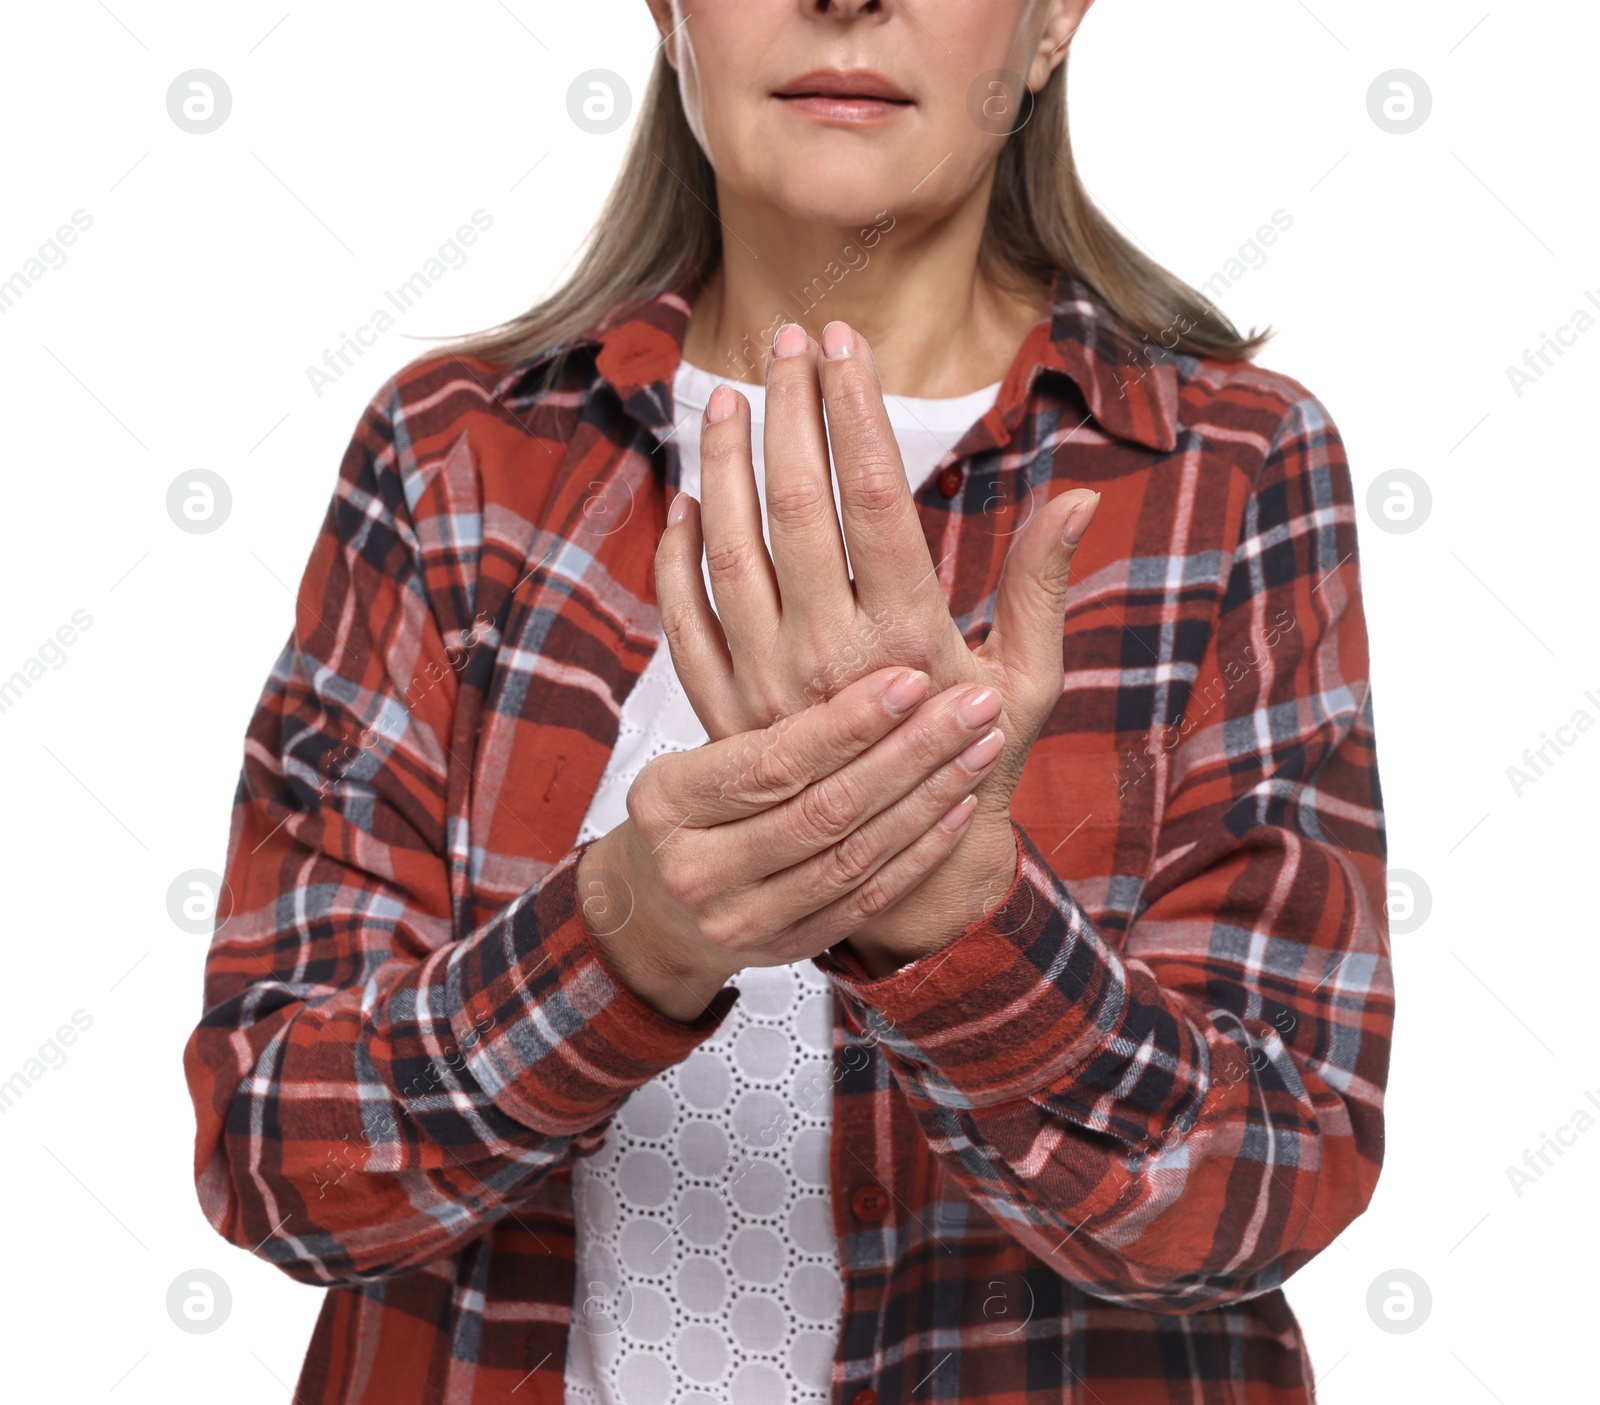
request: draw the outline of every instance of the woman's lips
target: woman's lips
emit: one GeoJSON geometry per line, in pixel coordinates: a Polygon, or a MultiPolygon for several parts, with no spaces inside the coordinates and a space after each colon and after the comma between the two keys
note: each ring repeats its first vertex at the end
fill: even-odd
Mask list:
{"type": "Polygon", "coordinates": [[[818,121],[849,125],[875,125],[890,121],[910,108],[910,102],[898,102],[862,95],[818,94],[777,94],[778,98],[790,109],[818,121]]]}
{"type": "Polygon", "coordinates": [[[868,70],[845,71],[824,69],[810,72],[792,80],[773,95],[789,107],[813,120],[844,125],[874,125],[890,121],[913,105],[908,95],[888,78],[868,70]]]}

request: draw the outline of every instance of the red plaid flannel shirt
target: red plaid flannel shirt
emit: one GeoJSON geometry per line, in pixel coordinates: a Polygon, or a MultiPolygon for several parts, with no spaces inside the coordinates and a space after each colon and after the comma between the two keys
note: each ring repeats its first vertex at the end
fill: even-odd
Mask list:
{"type": "MultiPolygon", "coordinates": [[[[1302,1336],[1280,1286],[1366,1207],[1379,1171],[1392,1009],[1384,861],[1351,481],[1338,432],[1304,389],[1264,369],[1173,354],[1125,333],[1082,284],[1065,275],[986,413],[916,496],[952,614],[975,644],[985,633],[1001,563],[1030,500],[1087,484],[1105,495],[1073,568],[1061,699],[1034,748],[1014,798],[1020,874],[1002,903],[939,951],[874,980],[839,946],[816,958],[835,990],[832,1188],[845,1300],[833,1380],[836,1405],[937,1398],[981,1405],[1303,1402],[1314,1393],[1302,1336]]],[[[300,1402],[559,1402],[575,1291],[570,1157],[596,1149],[622,1099],[707,1039],[739,996],[730,985],[692,1025],[662,1017],[617,983],[590,941],[575,891],[575,835],[618,732],[619,708],[655,647],[653,553],[678,476],[670,385],[690,307],[683,289],[626,310],[574,344],[551,384],[549,356],[506,367],[445,354],[417,360],[381,389],[358,424],[298,594],[295,625],[249,724],[226,861],[227,905],[207,959],[203,1016],[185,1051],[198,1125],[195,1172],[203,1210],[221,1234],[327,1293],[297,1392],[300,1402]]]]}

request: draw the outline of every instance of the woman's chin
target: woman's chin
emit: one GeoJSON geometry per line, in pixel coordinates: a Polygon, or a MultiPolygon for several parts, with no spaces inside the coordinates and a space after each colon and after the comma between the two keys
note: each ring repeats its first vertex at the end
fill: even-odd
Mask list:
{"type": "Polygon", "coordinates": [[[911,205],[926,206],[927,187],[910,196],[909,184],[891,163],[855,163],[844,167],[824,161],[798,161],[753,180],[744,189],[744,198],[752,205],[778,212],[784,220],[816,227],[840,227],[871,226],[887,213],[902,217],[910,213],[911,205]]]}

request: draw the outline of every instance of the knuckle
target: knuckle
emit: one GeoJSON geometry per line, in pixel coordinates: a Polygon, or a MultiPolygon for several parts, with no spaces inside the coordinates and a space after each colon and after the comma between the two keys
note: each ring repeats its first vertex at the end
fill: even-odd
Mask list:
{"type": "Polygon", "coordinates": [[[809,840],[832,840],[848,829],[855,820],[859,806],[848,785],[835,773],[814,783],[801,792],[796,813],[803,838],[809,840]]]}
{"type": "MultiPolygon", "coordinates": [[[[768,679],[758,687],[759,700],[757,704],[760,709],[758,716],[766,721],[765,725],[769,731],[783,723],[796,709],[794,697],[781,679],[768,679]]],[[[775,746],[781,733],[773,732],[773,742],[775,746]]]]}
{"type": "Polygon", "coordinates": [[[869,921],[893,905],[899,896],[896,885],[887,877],[884,870],[880,869],[864,881],[855,891],[854,903],[861,922],[869,921]]]}
{"type": "Polygon", "coordinates": [[[764,793],[751,770],[740,768],[730,770],[719,778],[713,792],[719,801],[746,810],[759,810],[771,804],[769,797],[764,793]]]}
{"type": "Polygon", "coordinates": [[[658,872],[662,887],[674,903],[688,911],[698,911],[715,888],[708,881],[709,876],[704,866],[673,850],[669,845],[658,858],[658,872]]]}
{"type": "Polygon", "coordinates": [[[948,740],[943,733],[939,722],[931,721],[924,723],[914,723],[911,727],[903,729],[902,744],[912,767],[920,773],[930,773],[942,766],[949,756],[948,740]]]}
{"type": "Polygon", "coordinates": [[[853,753],[862,750],[878,739],[884,733],[883,719],[877,708],[847,707],[841,705],[836,710],[833,732],[836,741],[853,753]]]}
{"type": "Polygon", "coordinates": [[[629,818],[641,834],[652,835],[664,827],[666,804],[663,761],[667,758],[657,758],[642,769],[627,793],[625,803],[629,818]]]}
{"type": "Polygon", "coordinates": [[[822,519],[824,507],[832,509],[832,490],[812,476],[788,478],[766,484],[766,500],[769,519],[786,525],[797,526],[809,525],[822,519]]]}
{"type": "Polygon", "coordinates": [[[797,685],[796,696],[800,711],[828,702],[837,691],[836,680],[832,675],[831,670],[823,669],[813,669],[806,675],[807,681],[797,685]]]}
{"type": "Polygon", "coordinates": [[[835,891],[853,889],[864,880],[871,870],[876,858],[876,845],[864,826],[847,835],[829,850],[824,882],[835,891]]]}
{"type": "Polygon", "coordinates": [[[931,807],[937,810],[939,815],[970,793],[980,783],[974,775],[953,761],[930,774],[916,791],[916,797],[924,807],[931,807]]]}
{"type": "Polygon", "coordinates": [[[922,819],[924,824],[930,826],[938,820],[952,807],[973,791],[977,783],[969,774],[962,772],[952,764],[929,776],[908,798],[909,805],[922,819]]]}
{"type": "Polygon", "coordinates": [[[688,601],[674,599],[664,603],[660,612],[661,627],[670,651],[675,655],[682,653],[693,641],[695,634],[695,611],[688,601]]]}
{"type": "Polygon", "coordinates": [[[851,495],[852,503],[860,514],[875,517],[884,517],[898,514],[906,488],[905,472],[901,467],[876,454],[857,456],[851,495]]]}
{"type": "Polygon", "coordinates": [[[706,543],[705,551],[707,566],[713,578],[717,580],[738,580],[747,577],[753,569],[755,555],[747,542],[738,537],[706,543]]]}
{"type": "Polygon", "coordinates": [[[959,780],[952,773],[955,767],[941,767],[921,780],[900,802],[903,812],[921,817],[925,824],[932,822],[927,818],[931,813],[935,819],[954,803],[956,798],[953,792],[959,787],[959,780]]]}
{"type": "Polygon", "coordinates": [[[723,950],[730,950],[736,948],[748,924],[734,907],[724,904],[702,915],[698,923],[699,936],[708,944],[723,950]]]}
{"type": "Polygon", "coordinates": [[[791,722],[811,705],[811,700],[802,689],[789,685],[785,685],[776,691],[770,705],[769,715],[773,720],[773,725],[779,725],[791,722]]]}
{"type": "Polygon", "coordinates": [[[791,748],[768,742],[764,732],[763,741],[750,767],[750,775],[753,787],[760,799],[786,800],[802,789],[804,784],[802,771],[798,757],[791,748]]]}

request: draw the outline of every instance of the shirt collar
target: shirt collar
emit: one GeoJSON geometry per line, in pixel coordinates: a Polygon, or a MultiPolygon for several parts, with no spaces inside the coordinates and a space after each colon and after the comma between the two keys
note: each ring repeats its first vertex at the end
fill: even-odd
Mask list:
{"type": "Polygon", "coordinates": [[[1042,374],[1062,373],[1075,383],[1090,417],[1107,434],[1154,450],[1171,451],[1177,444],[1179,395],[1177,369],[1170,352],[1124,325],[1085,282],[1065,271],[1056,275],[1051,313],[1033,327],[1003,383],[995,409],[1008,439],[1015,429],[1042,374]]]}
{"type": "MultiPolygon", "coordinates": [[[[1126,328],[1083,281],[1063,271],[1056,276],[1050,312],[1031,329],[1005,377],[995,404],[955,450],[962,455],[1004,445],[1016,431],[1041,377],[1055,372],[1075,383],[1091,418],[1107,434],[1154,450],[1169,451],[1176,447],[1178,424],[1178,374],[1170,352],[1126,328]]],[[[588,334],[513,365],[495,388],[497,397],[510,393],[525,378],[563,353],[593,349],[596,373],[613,389],[632,418],[660,433],[672,427],[672,380],[681,359],[695,285],[687,284],[619,308],[588,334]]]]}

